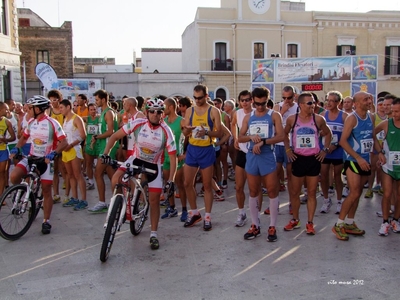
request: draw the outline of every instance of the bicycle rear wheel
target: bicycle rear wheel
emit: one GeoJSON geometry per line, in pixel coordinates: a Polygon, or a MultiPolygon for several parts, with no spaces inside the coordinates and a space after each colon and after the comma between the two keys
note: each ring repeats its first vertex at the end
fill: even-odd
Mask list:
{"type": "Polygon", "coordinates": [[[116,197],[110,213],[108,221],[103,240],[101,248],[100,257],[101,262],[105,262],[108,258],[114,239],[115,236],[118,229],[118,223],[122,208],[123,204],[123,200],[124,201],[122,196],[118,195],[116,197]]]}
{"type": "Polygon", "coordinates": [[[19,184],[10,187],[4,192],[0,199],[0,234],[4,239],[11,240],[16,240],[23,236],[29,229],[36,216],[36,204],[32,192],[29,196],[28,202],[24,204],[23,201],[27,192],[27,186],[23,184],[19,184]]]}
{"type": "Polygon", "coordinates": [[[148,201],[148,200],[146,202],[145,197],[148,199],[148,184],[147,182],[142,182],[141,185],[146,195],[142,195],[142,193],[139,189],[134,200],[133,209],[133,215],[138,215],[141,217],[140,218],[130,221],[130,230],[133,235],[136,236],[141,232],[148,217],[147,218],[149,208],[148,201]]]}

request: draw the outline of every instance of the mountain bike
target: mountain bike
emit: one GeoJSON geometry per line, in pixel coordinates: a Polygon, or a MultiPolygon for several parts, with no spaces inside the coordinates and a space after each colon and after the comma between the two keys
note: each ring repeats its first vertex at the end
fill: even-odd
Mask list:
{"type": "MultiPolygon", "coordinates": [[[[127,221],[130,221],[130,231],[135,236],[141,232],[148,217],[149,206],[148,191],[148,183],[142,178],[144,174],[156,174],[155,170],[149,169],[142,166],[131,165],[127,167],[120,183],[116,185],[113,195],[111,199],[107,214],[106,221],[104,225],[105,231],[100,253],[100,259],[103,263],[107,260],[117,231],[120,231],[121,225],[127,221]],[[131,182],[134,186],[134,190],[132,194],[131,182]],[[121,189],[122,193],[118,193],[121,189]]],[[[109,164],[110,165],[115,168],[124,164],[115,160],[111,160],[109,164]]]]}
{"type": "Polygon", "coordinates": [[[21,183],[11,186],[5,190],[0,199],[0,236],[8,240],[16,240],[22,237],[29,229],[33,221],[34,221],[43,205],[43,196],[41,187],[40,174],[38,167],[38,165],[48,166],[44,162],[45,158],[38,158],[28,157],[28,163],[30,167],[28,174],[24,176],[21,183]]]}

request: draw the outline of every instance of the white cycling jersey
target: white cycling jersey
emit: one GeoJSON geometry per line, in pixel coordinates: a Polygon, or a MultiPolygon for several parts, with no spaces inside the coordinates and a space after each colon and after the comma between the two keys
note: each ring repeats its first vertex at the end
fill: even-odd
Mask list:
{"type": "Polygon", "coordinates": [[[134,139],[132,156],[150,163],[158,164],[162,164],[164,160],[164,149],[167,149],[168,154],[176,155],[176,147],[173,134],[170,128],[163,122],[158,126],[154,127],[146,118],[139,118],[134,120],[130,119],[129,122],[122,127],[123,131],[128,135],[132,134],[133,140],[134,139]]]}
{"type": "Polygon", "coordinates": [[[57,146],[57,141],[60,141],[66,138],[66,136],[60,124],[54,119],[46,115],[39,120],[33,119],[30,120],[27,127],[25,129],[23,134],[25,138],[31,138],[31,148],[29,154],[34,156],[43,157],[53,151],[57,146]]]}

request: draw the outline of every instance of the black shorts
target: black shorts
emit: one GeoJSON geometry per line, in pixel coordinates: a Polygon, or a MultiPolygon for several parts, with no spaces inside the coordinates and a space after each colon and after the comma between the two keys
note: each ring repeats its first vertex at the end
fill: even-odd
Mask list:
{"type": "Polygon", "coordinates": [[[329,165],[331,164],[335,166],[342,164],[343,164],[343,159],[335,159],[325,158],[322,163],[323,164],[329,164],[329,165]]]}
{"type": "Polygon", "coordinates": [[[297,154],[296,153],[297,158],[292,163],[292,172],[293,176],[299,177],[312,176],[317,176],[320,174],[321,166],[321,162],[316,159],[315,155],[308,156],[304,156],[297,154]]]}
{"type": "Polygon", "coordinates": [[[361,169],[357,162],[346,160],[344,163],[344,165],[342,174],[345,175],[346,175],[346,170],[349,168],[354,173],[361,176],[369,176],[371,175],[371,171],[365,171],[361,169]]]}
{"type": "Polygon", "coordinates": [[[237,153],[236,160],[236,166],[241,167],[239,168],[245,169],[246,161],[246,153],[243,153],[245,152],[239,150],[237,153]]]}
{"type": "Polygon", "coordinates": [[[218,158],[219,158],[221,151],[222,150],[218,150],[216,151],[215,152],[215,157],[218,158]]]}

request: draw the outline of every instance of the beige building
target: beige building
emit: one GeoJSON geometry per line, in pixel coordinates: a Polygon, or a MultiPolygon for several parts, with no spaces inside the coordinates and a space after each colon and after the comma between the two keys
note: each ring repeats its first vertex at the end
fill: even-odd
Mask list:
{"type": "Polygon", "coordinates": [[[17,101],[22,101],[21,85],[20,62],[19,40],[17,10],[16,1],[12,0],[1,0],[0,13],[0,92],[0,101],[11,98],[17,101]]]}
{"type": "MultiPolygon", "coordinates": [[[[253,59],[276,57],[289,58],[321,57],[351,55],[378,55],[378,91],[388,91],[400,95],[400,11],[373,11],[365,13],[348,13],[305,11],[305,3],[274,0],[221,0],[221,8],[198,8],[194,22],[187,27],[182,36],[182,50],[183,72],[200,72],[213,97],[235,98],[241,90],[251,88],[251,65],[253,59]]],[[[336,89],[350,95],[350,83],[342,82],[324,81],[322,91],[316,93],[321,96],[329,90],[336,89]]],[[[275,84],[275,90],[279,91],[285,84],[275,84]]],[[[302,84],[293,84],[300,88],[302,84]]]]}

